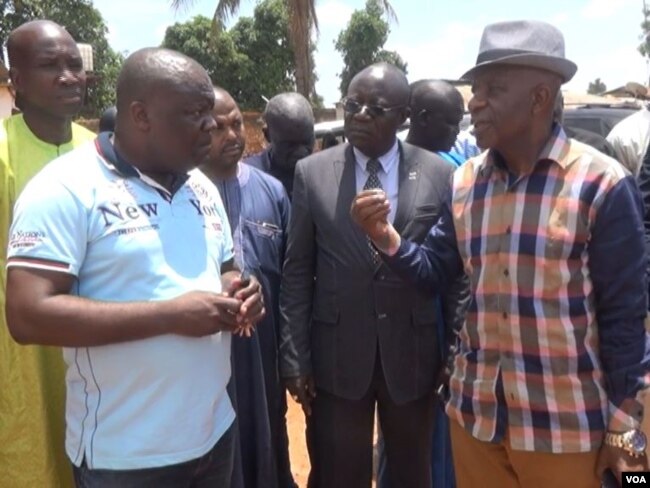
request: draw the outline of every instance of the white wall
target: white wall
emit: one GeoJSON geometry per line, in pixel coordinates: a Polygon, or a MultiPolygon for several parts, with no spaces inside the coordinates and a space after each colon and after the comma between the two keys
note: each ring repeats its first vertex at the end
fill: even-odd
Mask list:
{"type": "Polygon", "coordinates": [[[11,111],[13,104],[13,98],[9,90],[8,86],[0,85],[0,119],[8,117],[11,115],[11,111]]]}

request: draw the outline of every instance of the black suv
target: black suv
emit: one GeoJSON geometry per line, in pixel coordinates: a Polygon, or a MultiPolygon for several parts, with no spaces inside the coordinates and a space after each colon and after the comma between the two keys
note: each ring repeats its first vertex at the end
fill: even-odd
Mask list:
{"type": "Polygon", "coordinates": [[[581,129],[591,131],[606,137],[615,125],[623,119],[636,112],[639,108],[633,104],[613,105],[589,105],[565,106],[563,125],[573,128],[581,129]]]}
{"type": "MultiPolygon", "coordinates": [[[[621,104],[597,104],[569,105],[565,106],[563,125],[569,127],[590,131],[606,137],[615,125],[623,119],[639,110],[638,106],[632,103],[623,103],[621,104]]],[[[466,129],[470,124],[470,115],[466,113],[461,123],[461,129],[466,129]]]]}

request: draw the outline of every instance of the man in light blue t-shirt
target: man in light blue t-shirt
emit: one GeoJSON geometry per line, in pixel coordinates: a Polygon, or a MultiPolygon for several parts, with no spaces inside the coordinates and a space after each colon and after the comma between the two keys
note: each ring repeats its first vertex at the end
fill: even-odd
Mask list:
{"type": "Polygon", "coordinates": [[[233,246],[228,221],[217,189],[199,171],[192,171],[209,153],[214,122],[211,112],[215,98],[206,70],[186,56],[164,49],[143,49],[131,55],[125,62],[117,84],[118,114],[115,134],[103,133],[94,141],[55,160],[29,183],[16,204],[8,251],[7,319],[12,336],[20,343],[62,346],[67,367],[66,452],[73,465],[77,487],[134,486],[229,486],[233,452],[233,410],[225,388],[230,376],[230,332],[247,332],[265,314],[259,281],[241,276],[233,262],[233,246]]]}

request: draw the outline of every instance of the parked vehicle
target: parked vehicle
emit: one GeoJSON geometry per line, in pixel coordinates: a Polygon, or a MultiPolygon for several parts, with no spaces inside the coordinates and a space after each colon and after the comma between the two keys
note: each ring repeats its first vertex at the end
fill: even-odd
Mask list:
{"type": "Polygon", "coordinates": [[[640,108],[632,104],[625,104],[621,105],[589,105],[571,106],[565,107],[564,116],[564,125],[575,128],[591,131],[606,137],[616,124],[628,116],[636,112],[640,108]]]}
{"type": "MultiPolygon", "coordinates": [[[[620,104],[591,104],[566,106],[564,113],[564,125],[574,128],[591,131],[606,137],[614,126],[623,119],[637,111],[640,107],[633,103],[625,102],[620,104]]],[[[315,134],[318,149],[329,147],[345,141],[343,125],[343,120],[336,120],[314,124],[315,134]]],[[[400,139],[404,139],[410,125],[408,119],[397,134],[400,139]]],[[[461,122],[461,129],[466,129],[470,124],[470,116],[467,112],[461,122]]]]}

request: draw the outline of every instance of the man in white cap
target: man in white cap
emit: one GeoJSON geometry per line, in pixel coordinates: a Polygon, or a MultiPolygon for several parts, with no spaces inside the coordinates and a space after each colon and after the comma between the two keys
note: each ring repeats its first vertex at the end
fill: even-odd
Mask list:
{"type": "Polygon", "coordinates": [[[598,487],[607,468],[621,480],[621,472],[647,469],[644,434],[638,429],[643,412],[636,395],[647,385],[650,349],[643,322],[646,314],[646,282],[641,200],[633,178],[614,161],[588,146],[567,138],[561,126],[553,123],[553,108],[560,85],[573,77],[577,66],[564,57],[564,36],[551,25],[533,20],[488,24],[483,34],[477,64],[464,77],[472,82],[473,97],[469,104],[479,146],[489,150],[464,164],[453,176],[451,201],[421,247],[401,238],[386,218],[390,206],[384,194],[377,190],[359,193],[352,205],[352,216],[373,241],[387,264],[400,275],[434,291],[444,288],[451,278],[465,270],[471,282],[471,304],[459,335],[458,352],[449,384],[450,399],[447,404],[458,487],[598,487]]]}

